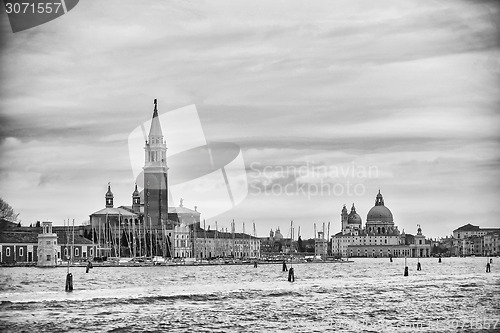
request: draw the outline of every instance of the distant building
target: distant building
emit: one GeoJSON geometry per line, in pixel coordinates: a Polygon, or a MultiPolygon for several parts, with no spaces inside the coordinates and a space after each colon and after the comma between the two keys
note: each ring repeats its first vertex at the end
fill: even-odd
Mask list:
{"type": "Polygon", "coordinates": [[[40,267],[51,267],[57,265],[57,255],[58,251],[57,247],[57,234],[52,232],[52,222],[42,222],[42,233],[38,235],[38,246],[37,250],[38,258],[37,265],[40,267]]]}
{"type": "Polygon", "coordinates": [[[17,227],[0,230],[0,263],[5,264],[25,264],[32,265],[37,264],[50,266],[64,259],[71,258],[75,261],[84,261],[93,256],[96,246],[89,240],[81,236],[76,227],[74,234],[71,228],[59,226],[52,226],[50,222],[42,222],[43,227],[17,227]]]}
{"type": "Polygon", "coordinates": [[[316,256],[320,256],[324,257],[327,256],[328,252],[328,240],[324,238],[324,234],[321,230],[321,232],[318,232],[317,237],[314,242],[314,248],[315,246],[314,252],[316,256]]]}
{"type": "Polygon", "coordinates": [[[274,231],[271,229],[268,237],[260,237],[260,245],[261,251],[263,255],[272,254],[276,254],[289,253],[291,246],[291,238],[284,238],[281,232],[279,227],[274,231]]]}
{"type": "Polygon", "coordinates": [[[429,257],[431,247],[430,242],[426,241],[421,229],[419,225],[416,236],[404,234],[404,230],[401,234],[397,226],[394,224],[392,212],[385,205],[383,197],[380,190],[376,197],[375,204],[368,213],[365,227],[362,226],[362,220],[353,204],[350,213],[348,213],[345,204],[341,212],[341,231],[332,237],[332,253],[334,256],[349,257],[390,257],[388,256],[401,257],[405,256],[412,257],[429,257]]]}
{"type": "Polygon", "coordinates": [[[473,225],[469,223],[458,228],[453,231],[452,254],[456,256],[469,256],[498,255],[500,252],[499,242],[500,228],[481,228],[478,226],[473,225]]]}
{"type": "Polygon", "coordinates": [[[261,242],[259,238],[243,233],[216,231],[218,230],[207,230],[200,228],[198,224],[194,230],[195,235],[193,239],[194,243],[195,255],[196,259],[205,259],[229,257],[243,259],[260,258],[261,250],[261,242]]]}
{"type": "Polygon", "coordinates": [[[489,256],[496,256],[500,255],[500,231],[495,231],[487,234],[483,236],[483,251],[484,255],[489,256]]]}
{"type": "Polygon", "coordinates": [[[456,239],[460,239],[467,238],[473,236],[483,236],[491,232],[496,232],[500,231],[500,228],[481,228],[478,226],[473,225],[469,223],[454,230],[453,233],[453,237],[456,239]]]}

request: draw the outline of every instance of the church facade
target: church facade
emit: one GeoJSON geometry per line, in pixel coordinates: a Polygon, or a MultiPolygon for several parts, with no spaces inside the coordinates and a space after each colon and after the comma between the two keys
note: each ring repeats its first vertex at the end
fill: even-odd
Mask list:
{"type": "Polygon", "coordinates": [[[400,232],[394,221],[392,213],[389,208],[385,206],[383,195],[379,192],[376,197],[375,204],[370,210],[367,215],[366,223],[364,227],[361,218],[353,204],[349,213],[345,205],[341,212],[341,231],[331,237],[331,251],[334,256],[345,257],[426,257],[430,256],[430,243],[426,242],[425,237],[422,233],[420,226],[418,226],[417,235],[407,235],[404,231],[400,232]]]}
{"type": "Polygon", "coordinates": [[[136,184],[131,197],[132,205],[115,207],[110,183],[104,198],[106,207],[91,214],[87,233],[92,241],[97,244],[96,257],[127,257],[140,258],[157,256],[175,258],[191,258],[206,259],[218,257],[227,257],[254,258],[260,256],[260,240],[253,236],[232,232],[230,233],[200,229],[200,213],[195,205],[194,210],[184,207],[182,198],[178,206],[169,206],[167,152],[167,146],[160,123],[156,98],[149,134],[145,143],[145,155],[143,171],[144,189],[140,192],[136,184]]]}
{"type": "Polygon", "coordinates": [[[131,206],[114,207],[114,196],[109,183],[105,197],[105,207],[91,214],[88,232],[92,241],[97,244],[96,257],[152,257],[156,256],[169,257],[192,257],[194,253],[192,238],[192,225],[200,222],[200,212],[184,207],[181,201],[178,207],[169,207],[168,192],[168,172],[166,151],[167,147],[160,124],[158,113],[157,100],[155,99],[152,119],[148,138],[145,144],[145,160],[143,169],[144,189],[140,192],[136,184],[131,196],[131,206]]]}

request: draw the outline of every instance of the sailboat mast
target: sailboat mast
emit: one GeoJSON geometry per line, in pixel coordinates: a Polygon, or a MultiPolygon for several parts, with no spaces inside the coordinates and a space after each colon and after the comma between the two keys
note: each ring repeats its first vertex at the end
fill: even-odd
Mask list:
{"type": "Polygon", "coordinates": [[[215,221],[215,232],[214,236],[215,240],[215,253],[218,258],[219,255],[219,247],[218,230],[218,223],[219,222],[215,221]]]}
{"type": "Polygon", "coordinates": [[[74,218],[72,221],[72,250],[71,248],[72,252],[71,256],[72,260],[71,260],[73,263],[74,259],[74,245],[75,247],[74,243],[75,239],[74,232],[74,218]]]}
{"type": "Polygon", "coordinates": [[[292,248],[293,239],[294,237],[293,224],[293,220],[291,220],[291,235],[290,252],[290,259],[291,259],[290,263],[290,267],[294,266],[293,265],[293,261],[292,248]]]}
{"type": "Polygon", "coordinates": [[[316,240],[317,238],[316,223],[314,223],[314,259],[316,259],[317,253],[317,247],[316,240]]]}
{"type": "Polygon", "coordinates": [[[328,223],[327,243],[327,255],[331,255],[330,248],[331,250],[330,241],[330,220],[328,223]]]}
{"type": "Polygon", "coordinates": [[[204,219],[204,229],[203,227],[204,231],[204,255],[205,259],[207,257],[207,253],[206,238],[206,224],[204,219]]]}

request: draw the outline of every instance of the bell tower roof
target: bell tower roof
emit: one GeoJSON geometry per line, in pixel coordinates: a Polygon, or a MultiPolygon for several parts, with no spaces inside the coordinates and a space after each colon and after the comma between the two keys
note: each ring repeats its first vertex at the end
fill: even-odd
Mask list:
{"type": "Polygon", "coordinates": [[[380,188],[376,197],[375,207],[376,206],[384,206],[384,200],[382,195],[380,191],[380,188]]]}
{"type": "Polygon", "coordinates": [[[111,193],[110,183],[108,183],[108,190],[105,195],[107,199],[108,198],[113,198],[114,196],[112,192],[111,193]]]}
{"type": "Polygon", "coordinates": [[[154,99],[154,109],[151,124],[149,135],[149,139],[154,138],[152,137],[159,138],[163,138],[163,136],[161,127],[158,115],[157,103],[157,99],[154,99]]]}
{"type": "Polygon", "coordinates": [[[110,183],[108,183],[108,190],[106,194],[105,195],[105,206],[108,208],[113,208],[113,200],[114,196],[112,192],[111,191],[110,183]]]}
{"type": "Polygon", "coordinates": [[[137,187],[137,184],[135,184],[135,190],[134,190],[132,195],[134,196],[132,197],[136,197],[140,196],[140,194],[137,187]]]}

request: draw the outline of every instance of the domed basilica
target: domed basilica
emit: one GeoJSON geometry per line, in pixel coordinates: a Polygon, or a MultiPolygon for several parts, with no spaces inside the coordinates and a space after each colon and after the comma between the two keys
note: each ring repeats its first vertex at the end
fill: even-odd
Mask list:
{"type": "Polygon", "coordinates": [[[375,200],[375,204],[369,211],[367,215],[365,227],[363,229],[361,216],[356,211],[354,203],[349,214],[345,205],[344,205],[341,212],[341,231],[332,237],[332,253],[337,256],[344,257],[400,257],[404,256],[413,257],[428,257],[430,254],[430,244],[426,243],[425,238],[420,227],[418,226],[417,235],[407,235],[403,232],[400,232],[394,222],[393,215],[389,208],[385,206],[383,197],[379,190],[375,200]]]}

